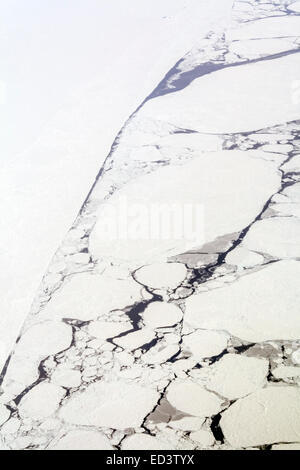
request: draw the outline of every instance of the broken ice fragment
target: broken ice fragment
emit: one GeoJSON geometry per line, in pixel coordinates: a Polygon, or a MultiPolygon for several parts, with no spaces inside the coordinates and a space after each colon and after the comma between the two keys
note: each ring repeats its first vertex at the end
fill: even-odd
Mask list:
{"type": "Polygon", "coordinates": [[[190,438],[201,446],[206,447],[211,446],[213,445],[215,440],[213,435],[210,431],[204,430],[198,430],[200,431],[193,432],[190,434],[190,438]]]}
{"type": "Polygon", "coordinates": [[[129,384],[122,381],[102,382],[89,385],[85,391],[72,396],[68,402],[61,408],[60,417],[69,423],[78,425],[107,427],[115,429],[122,429],[139,427],[142,423],[145,417],[153,408],[159,398],[159,393],[152,389],[134,384],[129,384]],[[128,406],[128,403],[134,403],[134,406],[128,406]]]}
{"type": "Polygon", "coordinates": [[[56,411],[58,407],[60,402],[66,393],[64,389],[53,384],[42,382],[30,390],[22,399],[18,407],[20,416],[24,418],[42,419],[51,415],[56,411]]]}
{"type": "Polygon", "coordinates": [[[273,385],[238,400],[223,413],[220,423],[221,428],[226,438],[232,446],[239,448],[244,447],[259,446],[276,443],[300,442],[300,392],[299,388],[291,386],[273,386],[273,385]]]}
{"type": "Polygon", "coordinates": [[[276,258],[294,258],[300,256],[299,240],[300,238],[300,220],[294,217],[287,218],[283,217],[272,218],[264,219],[254,224],[250,229],[243,242],[244,246],[251,250],[255,250],[264,253],[266,253],[276,258]]]}
{"type": "Polygon", "coordinates": [[[281,365],[277,367],[272,371],[272,375],[277,379],[287,379],[296,377],[300,377],[300,367],[297,367],[281,365]]]}
{"type": "Polygon", "coordinates": [[[235,354],[227,354],[211,367],[211,376],[207,383],[207,389],[217,392],[218,394],[231,400],[242,397],[251,393],[264,386],[266,382],[269,364],[267,360],[253,357],[242,356],[235,354]]]}
{"type": "Polygon", "coordinates": [[[182,283],[186,276],[187,270],[184,264],[178,263],[156,263],[150,265],[144,266],[135,272],[135,277],[137,281],[144,285],[154,289],[174,289],[182,283]]]}
{"type": "Polygon", "coordinates": [[[193,358],[197,361],[207,358],[219,355],[227,346],[229,335],[223,332],[220,332],[208,330],[198,330],[190,334],[183,337],[183,341],[182,346],[183,350],[191,352],[193,358]]]}
{"type": "Polygon", "coordinates": [[[132,329],[131,322],[114,322],[96,321],[90,323],[88,327],[88,331],[91,336],[101,339],[105,339],[114,337],[118,336],[123,333],[132,329]]]}
{"type": "Polygon", "coordinates": [[[92,320],[115,309],[120,309],[132,305],[141,299],[141,287],[131,279],[113,279],[98,275],[94,275],[87,273],[80,273],[72,277],[71,280],[67,281],[57,293],[55,293],[43,311],[43,315],[59,318],[67,318],[88,321],[92,320]]]}
{"type": "Polygon", "coordinates": [[[201,417],[208,417],[216,414],[222,409],[222,399],[218,398],[215,394],[206,390],[201,386],[195,383],[187,381],[183,382],[175,381],[168,388],[166,397],[174,408],[191,415],[201,417]]]}
{"type": "Polygon", "coordinates": [[[292,261],[282,261],[270,264],[261,270],[242,277],[235,282],[224,287],[189,297],[186,302],[185,322],[193,328],[216,329],[226,330],[235,336],[250,342],[259,342],[269,340],[287,339],[296,340],[300,337],[300,319],[298,309],[300,298],[299,286],[300,262],[292,261]]]}
{"type": "Polygon", "coordinates": [[[245,268],[252,267],[258,265],[260,265],[264,260],[263,256],[247,249],[242,247],[238,247],[233,250],[229,252],[225,259],[226,263],[234,265],[245,268]]]}
{"type": "Polygon", "coordinates": [[[165,302],[154,302],[149,304],[145,310],[142,315],[144,323],[151,328],[160,328],[175,325],[181,321],[183,314],[180,308],[173,304],[165,302]]]}
{"type": "Polygon", "coordinates": [[[152,329],[144,328],[143,329],[131,332],[123,336],[118,337],[114,339],[114,343],[123,348],[130,350],[134,350],[151,342],[156,338],[155,333],[152,329]]]}
{"type": "Polygon", "coordinates": [[[55,370],[51,377],[51,382],[55,384],[63,387],[72,388],[80,386],[81,382],[81,372],[78,370],[76,370],[61,366],[58,366],[55,370]]]}

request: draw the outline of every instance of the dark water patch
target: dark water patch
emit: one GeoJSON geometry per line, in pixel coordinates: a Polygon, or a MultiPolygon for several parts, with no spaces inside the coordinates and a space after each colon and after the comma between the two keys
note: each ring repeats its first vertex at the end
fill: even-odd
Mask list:
{"type": "Polygon", "coordinates": [[[294,54],[300,52],[300,48],[294,48],[289,50],[250,60],[245,59],[234,63],[224,63],[226,62],[216,63],[209,61],[201,64],[195,67],[191,70],[185,71],[180,71],[180,65],[184,62],[184,58],[180,59],[170,71],[165,76],[161,82],[157,86],[154,90],[144,101],[138,109],[142,107],[146,102],[157,97],[176,92],[185,88],[191,84],[194,80],[217,71],[229,68],[271,60],[294,54]]]}
{"type": "Polygon", "coordinates": [[[222,417],[221,413],[218,414],[212,417],[211,428],[211,430],[216,440],[217,441],[223,444],[224,442],[224,435],[219,423],[220,423],[221,417],[222,417]]]}

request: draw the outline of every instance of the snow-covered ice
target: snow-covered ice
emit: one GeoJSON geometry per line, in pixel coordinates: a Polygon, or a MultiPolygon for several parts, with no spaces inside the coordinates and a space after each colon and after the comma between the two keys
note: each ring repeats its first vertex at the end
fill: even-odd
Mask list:
{"type": "MultiPolygon", "coordinates": [[[[4,277],[2,303],[9,306],[1,323],[0,341],[5,338],[0,395],[0,449],[57,449],[154,450],[300,449],[300,322],[299,318],[300,236],[299,156],[300,152],[299,77],[300,30],[299,2],[288,0],[211,1],[181,0],[149,3],[135,2],[123,22],[135,26],[130,33],[121,24],[109,51],[105,51],[100,75],[55,116],[25,154],[3,168],[6,183],[16,179],[17,194],[8,191],[9,204],[3,212],[4,277]],[[126,50],[121,55],[116,37],[121,38],[126,50]],[[41,283],[29,308],[38,279],[41,283]],[[5,349],[17,337],[15,344],[5,355],[5,349]],[[28,310],[23,327],[18,326],[28,310]]],[[[107,11],[107,19],[120,0],[113,0],[107,11]]]]}

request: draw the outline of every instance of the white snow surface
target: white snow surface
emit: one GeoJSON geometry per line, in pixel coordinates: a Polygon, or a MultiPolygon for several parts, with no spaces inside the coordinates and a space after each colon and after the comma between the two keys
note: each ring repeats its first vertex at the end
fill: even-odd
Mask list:
{"type": "Polygon", "coordinates": [[[41,278],[54,252],[76,216],[97,173],[108,153],[115,136],[133,111],[154,88],[168,70],[209,30],[221,28],[229,21],[233,0],[208,0],[201,2],[197,0],[131,0],[129,4],[121,0],[55,0],[48,2],[29,0],[25,3],[13,0],[3,5],[0,22],[1,37],[0,116],[0,156],[1,261],[0,320],[0,369],[13,344],[29,308],[41,278]]]}

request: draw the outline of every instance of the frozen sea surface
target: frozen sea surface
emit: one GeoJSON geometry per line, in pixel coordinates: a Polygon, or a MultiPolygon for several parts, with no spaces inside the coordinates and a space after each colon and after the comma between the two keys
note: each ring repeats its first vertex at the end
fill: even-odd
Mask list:
{"type": "MultiPolygon", "coordinates": [[[[207,18],[195,2],[178,3],[177,21],[194,34],[170,35],[159,65],[147,83],[134,71],[133,96],[124,106],[115,101],[116,121],[107,138],[108,148],[99,140],[96,147],[101,156],[86,198],[73,200],[79,213],[63,238],[62,232],[67,220],[59,228],[61,241],[43,277],[16,343],[8,354],[1,376],[0,415],[0,436],[2,449],[214,449],[300,449],[300,328],[299,309],[300,243],[299,80],[300,26],[299,3],[288,0],[253,1],[222,2],[224,12],[213,2],[205,2],[207,18]],[[162,222],[152,218],[160,208],[172,208],[176,230],[158,237],[162,222]],[[200,220],[195,230],[184,231],[192,218],[200,220]]],[[[62,212],[72,215],[59,193],[62,212]]],[[[126,89],[117,82],[118,96],[126,94],[126,89]]],[[[69,183],[83,189],[74,176],[69,183]]],[[[45,262],[50,260],[49,251],[43,251],[45,262]]],[[[90,139],[84,139],[81,148],[85,149],[90,139]]],[[[58,227],[58,218],[52,218],[53,227],[58,227]]],[[[101,98],[95,102],[95,110],[101,106],[101,98]]],[[[45,219],[49,210],[42,206],[45,219]]],[[[38,256],[40,247],[34,244],[38,256]]]]}

